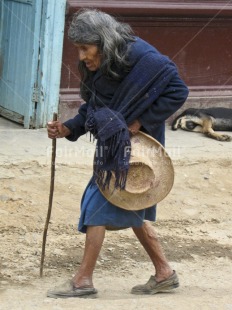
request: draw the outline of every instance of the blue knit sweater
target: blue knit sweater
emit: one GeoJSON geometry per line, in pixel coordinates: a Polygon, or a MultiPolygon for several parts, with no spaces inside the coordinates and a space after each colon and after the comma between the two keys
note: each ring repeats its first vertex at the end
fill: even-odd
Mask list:
{"type": "MultiPolygon", "coordinates": [[[[143,127],[150,135],[159,140],[157,133],[162,126],[164,121],[168,119],[173,114],[183,105],[187,98],[188,94],[188,89],[186,85],[179,75],[178,72],[173,63],[164,56],[155,48],[140,38],[136,38],[135,42],[131,43],[128,54],[132,67],[139,63],[140,72],[136,69],[134,70],[135,82],[131,90],[125,86],[130,84],[129,76],[125,76],[121,83],[107,79],[106,77],[98,72],[93,83],[94,90],[97,94],[97,98],[106,106],[110,105],[112,101],[120,104],[120,98],[123,99],[122,93],[120,93],[120,89],[125,89],[125,92],[128,92],[128,97],[133,98],[133,90],[142,88],[145,85],[142,85],[143,75],[146,79],[146,74],[148,70],[153,77],[157,77],[161,82],[160,76],[156,75],[158,71],[154,66],[150,67],[142,67],[139,61],[147,54],[156,59],[158,64],[162,63],[163,56],[173,69],[173,72],[168,82],[163,84],[162,90],[159,86],[159,91],[155,93],[155,90],[152,86],[146,89],[145,96],[140,98],[139,104],[146,106],[147,109],[137,110],[140,114],[138,117],[143,127]],[[147,98],[147,93],[149,97],[147,98]]],[[[74,118],[70,119],[63,124],[71,130],[71,135],[67,137],[68,140],[75,141],[82,135],[86,133],[85,125],[88,106],[89,106],[89,102],[82,104],[77,114],[74,118]]],[[[128,123],[136,114],[131,114],[126,104],[125,107],[125,114],[128,123]]],[[[165,141],[159,141],[163,143],[165,141]]]]}
{"type": "Polygon", "coordinates": [[[91,99],[80,112],[80,116],[68,121],[64,124],[71,130],[72,134],[68,139],[75,140],[83,133],[83,121],[85,124],[85,128],[93,134],[98,139],[97,143],[98,155],[104,150],[103,158],[95,154],[94,175],[94,181],[96,180],[99,186],[104,189],[109,183],[113,170],[116,179],[115,186],[124,189],[126,182],[126,177],[129,166],[130,151],[129,153],[130,140],[127,126],[135,120],[139,119],[146,130],[152,134],[152,129],[161,123],[181,106],[187,98],[188,92],[187,88],[183,81],[179,78],[177,69],[174,63],[167,57],[163,55],[146,42],[136,37],[136,41],[131,43],[128,49],[128,58],[132,66],[130,71],[118,85],[114,82],[98,74],[98,84],[93,82],[93,95],[91,99]],[[98,97],[98,88],[100,93],[109,87],[112,91],[112,82],[115,88],[105,102],[102,102],[102,97],[98,97]],[[160,97],[167,101],[165,105],[160,105],[159,101],[160,97]],[[157,104],[159,109],[156,112],[157,104]],[[174,100],[176,104],[172,106],[174,100]],[[94,90],[94,85],[97,85],[94,90]],[[153,120],[157,117],[156,121],[153,120]]]}

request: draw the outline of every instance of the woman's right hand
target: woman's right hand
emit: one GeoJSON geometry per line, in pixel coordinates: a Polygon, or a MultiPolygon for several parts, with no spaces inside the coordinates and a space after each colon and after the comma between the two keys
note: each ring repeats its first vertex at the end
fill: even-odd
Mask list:
{"type": "Polygon", "coordinates": [[[48,137],[52,139],[61,138],[65,137],[71,134],[71,131],[59,121],[50,121],[47,123],[47,127],[48,137]]]}

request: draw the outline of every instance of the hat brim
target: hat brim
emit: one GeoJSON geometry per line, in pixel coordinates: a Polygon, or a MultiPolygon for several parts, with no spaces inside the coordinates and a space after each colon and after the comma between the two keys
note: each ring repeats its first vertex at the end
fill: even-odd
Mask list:
{"type": "MultiPolygon", "coordinates": [[[[113,180],[111,180],[109,187],[103,190],[99,188],[104,197],[114,205],[121,208],[128,210],[139,210],[148,208],[155,205],[166,197],[172,188],[174,183],[174,170],[171,158],[169,156],[162,145],[156,140],[150,136],[140,131],[136,135],[131,136],[131,156],[134,156],[134,152],[146,153],[146,156],[148,156],[151,163],[154,174],[154,178],[150,182],[151,185],[149,189],[143,192],[129,192],[125,187],[125,190],[115,189],[113,180]]],[[[143,183],[141,180],[141,187],[143,187],[143,183]]],[[[136,154],[136,158],[139,156],[136,154]]],[[[127,177],[127,183],[129,181],[127,177]]],[[[130,173],[130,167],[129,170],[130,173]]]]}

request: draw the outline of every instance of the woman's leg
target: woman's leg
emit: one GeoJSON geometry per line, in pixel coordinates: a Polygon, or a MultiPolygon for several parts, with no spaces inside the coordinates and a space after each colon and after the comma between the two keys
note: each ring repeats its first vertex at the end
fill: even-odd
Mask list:
{"type": "Polygon", "coordinates": [[[75,287],[79,288],[82,287],[93,287],[93,283],[92,278],[97,259],[101,249],[104,240],[105,234],[105,227],[103,226],[88,226],[86,235],[86,239],[84,253],[82,261],[79,269],[74,276],[72,280],[75,287]]]}
{"type": "Polygon", "coordinates": [[[158,237],[153,227],[149,222],[145,222],[142,227],[137,228],[133,228],[133,230],[135,234],[146,251],[150,257],[152,261],[156,271],[155,276],[156,281],[159,282],[169,278],[173,273],[173,271],[170,266],[165,256],[161,245],[158,239],[158,237]]]}

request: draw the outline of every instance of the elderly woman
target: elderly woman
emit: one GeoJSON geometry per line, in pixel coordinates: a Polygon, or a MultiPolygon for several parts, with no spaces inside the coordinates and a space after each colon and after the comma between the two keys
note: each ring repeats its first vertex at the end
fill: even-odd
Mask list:
{"type": "Polygon", "coordinates": [[[150,222],[154,222],[156,218],[156,206],[136,211],[128,211],[115,206],[105,199],[98,188],[104,189],[109,184],[112,170],[116,173],[116,187],[125,188],[126,178],[129,162],[129,157],[123,159],[124,149],[130,145],[130,134],[135,134],[140,130],[150,135],[164,145],[165,137],[165,120],[182,106],[188,95],[188,89],[179,76],[178,71],[174,63],[151,45],[134,35],[129,25],[118,22],[111,16],[98,10],[88,9],[83,9],[74,14],[68,33],[69,38],[76,47],[79,64],[79,69],[81,80],[80,89],[81,95],[85,102],[80,108],[78,115],[64,123],[57,121],[48,123],[48,135],[50,139],[66,137],[69,141],[75,141],[89,130],[97,140],[97,146],[112,151],[105,154],[107,159],[99,164],[102,159],[95,156],[94,174],[84,193],[81,204],[81,214],[78,228],[80,232],[86,233],[86,242],[82,262],[79,269],[72,279],[48,292],[47,296],[56,298],[79,297],[96,294],[92,279],[94,268],[103,243],[106,227],[119,229],[131,227],[148,254],[155,268],[154,273],[146,284],[133,287],[131,293],[136,294],[153,294],[179,287],[179,282],[176,272],[172,270],[164,254],[156,234],[150,222]]]}

